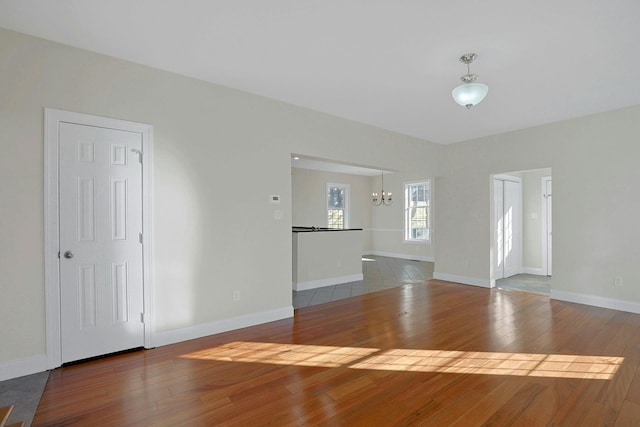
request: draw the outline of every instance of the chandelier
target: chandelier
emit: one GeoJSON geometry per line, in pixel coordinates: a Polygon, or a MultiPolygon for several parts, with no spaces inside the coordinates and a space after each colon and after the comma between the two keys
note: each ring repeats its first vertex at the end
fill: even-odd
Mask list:
{"type": "Polygon", "coordinates": [[[372,202],[374,206],[381,206],[379,205],[390,206],[392,203],[392,192],[385,192],[384,187],[384,174],[381,169],[381,193],[373,192],[372,195],[372,202]]]}
{"type": "Polygon", "coordinates": [[[469,109],[473,106],[481,102],[486,96],[488,92],[488,86],[484,84],[476,82],[477,75],[470,73],[470,64],[476,59],[477,55],[474,53],[469,53],[460,57],[460,61],[467,65],[467,74],[464,75],[459,79],[464,83],[452,90],[452,95],[456,103],[469,109]]]}

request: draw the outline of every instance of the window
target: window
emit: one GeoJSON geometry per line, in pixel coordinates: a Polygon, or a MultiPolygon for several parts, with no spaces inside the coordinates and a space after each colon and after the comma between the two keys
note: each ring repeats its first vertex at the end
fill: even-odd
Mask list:
{"type": "Polygon", "coordinates": [[[347,228],[348,224],[348,210],[349,184],[339,184],[327,183],[327,227],[341,229],[347,228]]]}
{"type": "Polygon", "coordinates": [[[404,187],[405,193],[405,241],[418,242],[430,242],[431,238],[431,196],[430,192],[431,186],[431,180],[413,183],[406,183],[404,187]]]}

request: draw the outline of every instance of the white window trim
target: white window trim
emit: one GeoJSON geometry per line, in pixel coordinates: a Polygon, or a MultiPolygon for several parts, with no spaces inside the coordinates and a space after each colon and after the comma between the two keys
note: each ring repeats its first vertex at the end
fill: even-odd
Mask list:
{"type": "Polygon", "coordinates": [[[430,245],[433,241],[433,209],[434,211],[433,202],[433,180],[430,178],[420,180],[407,182],[403,182],[403,230],[402,228],[403,236],[403,243],[430,245]],[[427,183],[429,187],[429,195],[428,224],[432,225],[429,229],[429,239],[407,239],[408,231],[407,204],[407,191],[409,186],[419,184],[423,184],[427,183]]]}
{"type": "Polygon", "coordinates": [[[350,184],[337,183],[327,182],[325,190],[325,222],[328,228],[329,226],[328,217],[328,213],[329,205],[328,207],[329,199],[329,188],[334,187],[340,187],[344,188],[345,194],[344,200],[343,227],[345,229],[349,228],[349,222],[350,194],[350,184]]]}

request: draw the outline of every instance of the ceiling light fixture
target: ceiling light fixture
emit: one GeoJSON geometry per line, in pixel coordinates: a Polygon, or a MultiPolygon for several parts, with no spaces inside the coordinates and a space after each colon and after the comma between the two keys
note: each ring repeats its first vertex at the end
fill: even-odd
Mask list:
{"type": "Polygon", "coordinates": [[[478,56],[474,53],[469,53],[460,57],[460,61],[467,65],[467,74],[464,75],[459,79],[464,83],[452,90],[452,95],[456,103],[469,109],[473,106],[481,102],[486,96],[488,92],[488,86],[484,84],[475,82],[478,76],[470,73],[470,65],[478,56]]]}
{"type": "Polygon", "coordinates": [[[392,193],[390,192],[386,193],[384,190],[384,177],[382,169],[381,172],[381,192],[380,194],[376,192],[372,193],[373,199],[372,197],[372,202],[374,206],[381,206],[379,205],[390,206],[392,203],[392,193]]]}

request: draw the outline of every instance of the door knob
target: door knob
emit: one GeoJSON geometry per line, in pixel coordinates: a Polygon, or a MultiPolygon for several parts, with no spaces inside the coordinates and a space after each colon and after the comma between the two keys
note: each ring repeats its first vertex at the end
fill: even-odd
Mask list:
{"type": "Polygon", "coordinates": [[[69,250],[65,252],[64,255],[65,258],[70,259],[74,257],[74,253],[71,251],[69,250]]]}

